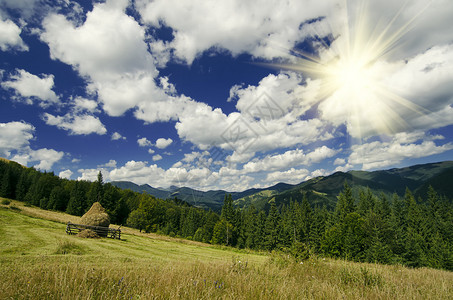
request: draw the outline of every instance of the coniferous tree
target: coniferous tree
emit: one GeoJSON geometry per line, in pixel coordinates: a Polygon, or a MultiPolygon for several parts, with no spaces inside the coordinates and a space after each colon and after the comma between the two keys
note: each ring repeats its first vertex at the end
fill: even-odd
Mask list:
{"type": "Polygon", "coordinates": [[[254,205],[252,205],[246,210],[245,215],[244,221],[245,239],[245,247],[250,248],[252,249],[257,247],[258,245],[258,238],[259,240],[258,234],[257,213],[256,209],[254,205]]]}
{"type": "Polygon", "coordinates": [[[80,181],[76,181],[72,188],[70,195],[70,198],[67,207],[66,212],[73,215],[82,216],[84,212],[85,202],[85,194],[84,190],[80,181]]]}
{"type": "Polygon", "coordinates": [[[301,215],[300,223],[301,225],[301,242],[308,243],[309,243],[310,239],[310,234],[312,222],[313,222],[312,217],[312,211],[306,194],[305,193],[300,207],[301,215]]]}
{"type": "MultiPolygon", "coordinates": [[[[90,188],[87,195],[87,202],[88,206],[90,206],[95,202],[100,202],[103,207],[108,211],[110,210],[105,206],[104,195],[104,189],[103,176],[101,171],[99,171],[97,176],[97,180],[94,182],[90,183],[90,188]]],[[[110,207],[109,207],[111,212],[114,208],[110,207]]]]}
{"type": "Polygon", "coordinates": [[[279,219],[279,215],[275,202],[271,202],[269,213],[266,219],[264,232],[265,234],[264,247],[268,250],[272,250],[276,248],[279,243],[279,224],[280,220],[279,219]]]}
{"type": "Polygon", "coordinates": [[[27,193],[30,186],[30,181],[29,177],[30,175],[30,171],[26,170],[23,170],[20,175],[17,185],[16,190],[16,199],[20,201],[25,201],[25,197],[27,193]]]}
{"type": "Polygon", "coordinates": [[[345,181],[343,190],[338,197],[338,199],[335,210],[335,222],[341,222],[345,219],[346,215],[355,211],[355,206],[354,199],[352,195],[352,191],[347,182],[345,181]]]}
{"type": "Polygon", "coordinates": [[[14,189],[13,175],[11,169],[11,168],[8,164],[5,171],[2,175],[4,176],[1,178],[0,187],[0,196],[3,197],[12,199],[15,198],[14,195],[15,190],[14,189]]]}

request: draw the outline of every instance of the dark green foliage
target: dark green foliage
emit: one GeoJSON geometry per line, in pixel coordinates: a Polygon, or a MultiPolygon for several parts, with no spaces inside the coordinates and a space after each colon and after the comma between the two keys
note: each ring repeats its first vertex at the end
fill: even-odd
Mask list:
{"type": "MultiPolygon", "coordinates": [[[[100,201],[114,223],[127,225],[142,230],[187,238],[202,242],[246,248],[276,251],[299,260],[306,259],[311,253],[359,261],[365,261],[389,264],[400,263],[413,267],[423,266],[453,270],[453,202],[429,186],[425,195],[413,194],[408,188],[402,197],[396,194],[390,199],[388,195],[383,193],[376,195],[368,188],[360,190],[343,182],[343,191],[339,190],[335,209],[328,210],[329,206],[317,206],[311,199],[310,193],[298,190],[299,196],[281,200],[281,195],[265,203],[268,210],[258,209],[252,205],[242,209],[235,207],[231,195],[224,194],[224,203],[220,214],[193,206],[177,198],[166,200],[158,199],[148,194],[119,189],[109,183],[103,183],[102,174],[98,173],[98,179],[94,182],[63,180],[51,173],[44,173],[12,163],[0,160],[0,196],[25,201],[29,205],[35,205],[47,209],[63,211],[79,216],[85,213],[94,201],[100,201]]],[[[341,174],[333,174],[329,181],[335,183],[334,189],[341,187],[341,174]]],[[[361,275],[366,283],[371,278],[366,272],[361,275]]],[[[367,177],[365,173],[355,172],[353,176],[367,177]]],[[[401,170],[407,174],[411,170],[401,170]]],[[[365,285],[373,285],[372,280],[365,285]]]]}

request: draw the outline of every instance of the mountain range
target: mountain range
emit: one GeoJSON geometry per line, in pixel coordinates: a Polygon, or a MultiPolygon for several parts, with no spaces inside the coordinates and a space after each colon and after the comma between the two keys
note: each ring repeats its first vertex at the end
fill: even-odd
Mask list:
{"type": "Polygon", "coordinates": [[[338,194],[343,190],[345,181],[351,186],[354,195],[358,195],[359,191],[364,188],[369,188],[374,194],[378,195],[382,193],[390,197],[394,193],[403,196],[407,187],[411,190],[415,196],[424,198],[430,185],[441,195],[453,200],[453,161],[416,165],[408,167],[374,171],[359,171],[337,172],[330,175],[313,178],[295,185],[284,183],[280,183],[266,188],[256,189],[250,189],[240,192],[230,192],[222,190],[201,191],[185,187],[155,188],[147,184],[140,185],[127,181],[114,181],[110,183],[122,189],[129,189],[133,191],[147,193],[161,199],[170,199],[177,198],[195,206],[216,211],[221,209],[226,194],[231,194],[234,204],[239,207],[246,207],[252,204],[258,209],[263,209],[267,210],[271,201],[279,205],[293,201],[301,201],[305,194],[312,206],[325,206],[330,209],[335,206],[338,194]]]}

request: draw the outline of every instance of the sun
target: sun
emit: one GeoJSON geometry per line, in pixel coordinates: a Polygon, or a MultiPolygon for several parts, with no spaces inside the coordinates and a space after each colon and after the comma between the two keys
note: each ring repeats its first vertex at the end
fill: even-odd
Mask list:
{"type": "Polygon", "coordinates": [[[411,28],[418,14],[402,26],[395,29],[395,22],[403,11],[404,7],[388,22],[386,26],[372,28],[369,24],[368,9],[365,1],[361,1],[354,11],[348,11],[347,2],[341,11],[343,15],[343,22],[336,28],[330,28],[334,33],[330,43],[320,41],[316,55],[293,51],[297,57],[297,62],[292,64],[276,64],[279,68],[301,72],[308,78],[319,81],[320,86],[317,98],[318,106],[321,116],[325,119],[331,120],[334,124],[345,123],[351,136],[360,138],[364,135],[370,135],[389,134],[404,128],[406,123],[399,115],[398,111],[409,109],[418,114],[423,113],[423,109],[419,107],[408,99],[399,96],[397,92],[389,86],[387,79],[391,74],[392,70],[388,61],[390,55],[398,46],[401,39],[411,28]]]}

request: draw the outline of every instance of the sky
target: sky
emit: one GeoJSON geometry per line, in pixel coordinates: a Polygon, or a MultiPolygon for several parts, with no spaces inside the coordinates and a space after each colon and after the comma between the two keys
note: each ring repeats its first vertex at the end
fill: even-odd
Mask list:
{"type": "Polygon", "coordinates": [[[338,171],[387,169],[453,159],[453,0],[385,0],[381,1],[337,0],[255,0],[251,1],[173,0],[108,0],[104,1],[40,0],[0,0],[0,156],[69,179],[96,180],[100,170],[105,182],[124,180],[156,187],[185,186],[203,190],[221,189],[234,191],[271,186],[279,182],[296,184],[317,176],[325,176],[338,171]]]}

